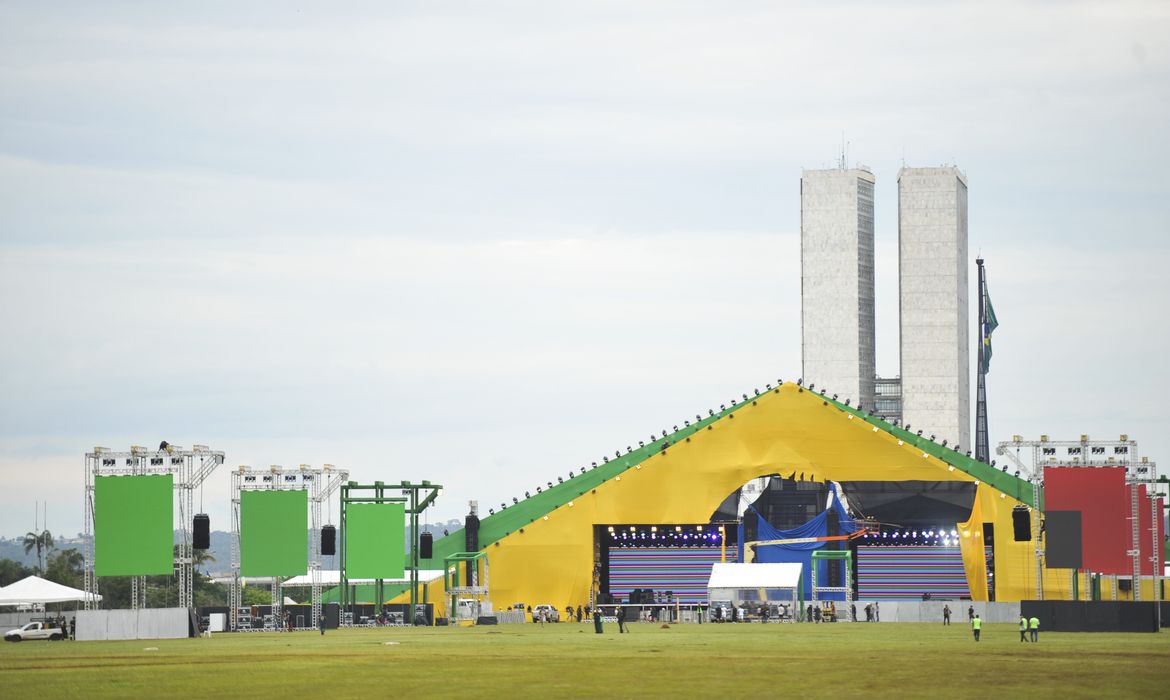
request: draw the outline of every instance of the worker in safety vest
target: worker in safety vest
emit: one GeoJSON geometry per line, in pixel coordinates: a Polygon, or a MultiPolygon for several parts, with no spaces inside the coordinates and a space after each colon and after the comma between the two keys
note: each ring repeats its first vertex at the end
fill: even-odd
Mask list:
{"type": "Polygon", "coordinates": [[[1019,623],[1020,642],[1027,642],[1026,635],[1028,627],[1028,622],[1027,618],[1021,615],[1019,623]]]}
{"type": "Polygon", "coordinates": [[[982,621],[977,613],[972,619],[971,622],[972,627],[975,641],[978,642],[980,639],[980,634],[982,621]]]}
{"type": "Polygon", "coordinates": [[[1037,617],[1033,616],[1029,621],[1030,634],[1032,642],[1038,642],[1038,635],[1039,627],[1040,623],[1037,617]]]}

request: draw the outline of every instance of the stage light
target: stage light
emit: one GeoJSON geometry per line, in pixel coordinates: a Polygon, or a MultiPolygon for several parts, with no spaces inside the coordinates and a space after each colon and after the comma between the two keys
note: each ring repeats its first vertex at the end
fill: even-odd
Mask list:
{"type": "Polygon", "coordinates": [[[537,485],[536,490],[538,494],[542,492],[542,487],[538,486],[537,485]]]}
{"type": "Polygon", "coordinates": [[[525,491],[525,498],[529,498],[530,497],[530,493],[529,491],[525,491]]]}
{"type": "Polygon", "coordinates": [[[941,442],[942,447],[946,447],[948,443],[948,442],[945,438],[942,443],[941,442]]]}
{"type": "Polygon", "coordinates": [[[1008,470],[1008,465],[1005,464],[1002,468],[1002,470],[1005,474],[1008,470]]]}
{"type": "Polygon", "coordinates": [[[996,466],[996,460],[993,459],[991,462],[991,466],[996,466]]]}
{"type": "Polygon", "coordinates": [[[512,497],[512,500],[514,504],[518,504],[518,500],[516,497],[512,497]]]}
{"type": "Polygon", "coordinates": [[[957,530],[953,529],[952,530],[950,534],[952,535],[950,536],[956,537],[959,535],[958,534],[957,530]]]}
{"type": "Polygon", "coordinates": [[[506,502],[502,502],[501,505],[501,510],[507,509],[506,508],[506,502]]]}
{"type": "Polygon", "coordinates": [[[838,398],[838,394],[833,394],[832,398],[835,402],[838,398]]]}
{"type": "Polygon", "coordinates": [[[713,417],[714,415],[714,410],[712,409],[708,409],[709,417],[713,417]]]}
{"type": "Polygon", "coordinates": [[[725,404],[720,404],[720,410],[721,412],[726,410],[726,408],[725,404]]]}
{"type": "Polygon", "coordinates": [[[684,420],[684,427],[689,427],[690,425],[690,424],[689,420],[684,420]]]}
{"type": "MultiPolygon", "coordinates": [[[[563,478],[559,476],[557,478],[558,484],[562,484],[563,482],[563,478]]],[[[550,488],[551,486],[551,481],[550,483],[550,488]]]]}
{"type": "Polygon", "coordinates": [[[907,423],[904,427],[905,430],[910,431],[912,427],[911,424],[907,423]]]}
{"type": "Polygon", "coordinates": [[[846,398],[844,402],[845,406],[849,406],[850,404],[850,399],[848,398],[846,398]]]}
{"type": "Polygon", "coordinates": [[[675,532],[681,532],[682,530],[681,526],[675,526],[675,532]]]}
{"type": "Polygon", "coordinates": [[[916,433],[918,437],[921,437],[923,432],[921,429],[916,432],[916,433]]]}
{"type": "Polygon", "coordinates": [[[933,443],[937,437],[933,434],[930,435],[930,439],[933,443]]]}
{"type": "MultiPolygon", "coordinates": [[[[672,432],[677,432],[679,429],[677,425],[674,425],[672,429],[672,432]]],[[[665,433],[664,436],[665,438],[665,433]]]]}
{"type": "Polygon", "coordinates": [[[614,531],[614,527],[609,525],[607,529],[609,533],[613,533],[614,531]]]}
{"type": "Polygon", "coordinates": [[[632,452],[632,448],[631,446],[627,446],[627,454],[631,453],[632,452]]]}
{"type": "Polygon", "coordinates": [[[697,525],[696,528],[696,530],[700,532],[703,530],[703,526],[701,525],[697,525]]]}
{"type": "Polygon", "coordinates": [[[967,450],[965,454],[968,457],[972,456],[971,455],[971,450],[967,450]]]}
{"type": "Polygon", "coordinates": [[[636,532],[636,527],[634,526],[630,526],[629,529],[630,532],[636,532]]]}
{"type": "Polygon", "coordinates": [[[742,398],[745,402],[746,401],[748,397],[746,393],[744,394],[742,394],[742,398]]]}
{"type": "Polygon", "coordinates": [[[489,515],[494,515],[495,511],[494,508],[489,508],[489,515]]]}
{"type": "Polygon", "coordinates": [[[900,446],[904,445],[904,443],[903,441],[899,439],[897,442],[898,445],[900,446]]]}
{"type": "Polygon", "coordinates": [[[639,448],[643,448],[644,446],[644,442],[640,440],[639,441],[639,448]]]}

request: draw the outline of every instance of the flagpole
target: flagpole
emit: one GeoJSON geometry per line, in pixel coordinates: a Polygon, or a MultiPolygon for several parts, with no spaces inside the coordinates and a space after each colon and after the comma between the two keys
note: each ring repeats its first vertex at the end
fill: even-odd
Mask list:
{"type": "Polygon", "coordinates": [[[976,408],[976,440],[975,455],[978,460],[984,463],[990,462],[987,420],[987,412],[985,378],[987,367],[985,354],[987,341],[986,334],[986,284],[983,258],[977,258],[979,295],[979,341],[976,408]]]}

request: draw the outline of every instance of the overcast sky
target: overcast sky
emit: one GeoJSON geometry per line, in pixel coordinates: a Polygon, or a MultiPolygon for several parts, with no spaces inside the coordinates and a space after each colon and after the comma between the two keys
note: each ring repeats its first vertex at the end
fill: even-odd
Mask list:
{"type": "MultiPolygon", "coordinates": [[[[1170,5],[1164,2],[604,2],[250,3],[0,2],[0,535],[32,530],[35,501],[48,501],[49,529],[69,535],[82,530],[83,455],[93,447],[201,443],[226,451],[228,467],[336,463],[358,480],[430,479],[447,487],[430,520],[464,516],[469,498],[488,508],[759,386],[800,374],[799,185],[801,169],[833,166],[847,140],[849,163],[869,165],[877,178],[878,369],[897,375],[897,168],[957,163],[970,188],[970,252],[984,255],[1000,326],[988,388],[992,442],[1022,435],[1136,437],[1143,453],[1170,464],[1170,433],[1166,422],[1170,225],[1170,5]]],[[[227,467],[206,485],[202,499],[216,529],[230,529],[227,467]]]]}

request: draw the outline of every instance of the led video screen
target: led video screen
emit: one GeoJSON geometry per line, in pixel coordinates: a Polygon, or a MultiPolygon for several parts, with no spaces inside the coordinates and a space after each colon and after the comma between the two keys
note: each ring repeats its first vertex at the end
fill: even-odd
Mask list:
{"type": "Polygon", "coordinates": [[[346,570],[348,578],[391,579],[404,577],[405,551],[405,505],[400,503],[379,504],[353,504],[346,507],[346,570]]]}
{"type": "Polygon", "coordinates": [[[99,576],[169,575],[173,573],[174,550],[173,511],[173,477],[169,475],[143,475],[139,476],[96,476],[94,482],[94,519],[95,573],[99,576]]]}
{"type": "Polygon", "coordinates": [[[259,577],[279,577],[305,575],[308,570],[308,493],[304,490],[283,490],[279,491],[242,491],[240,495],[240,553],[241,575],[259,577]]]}

